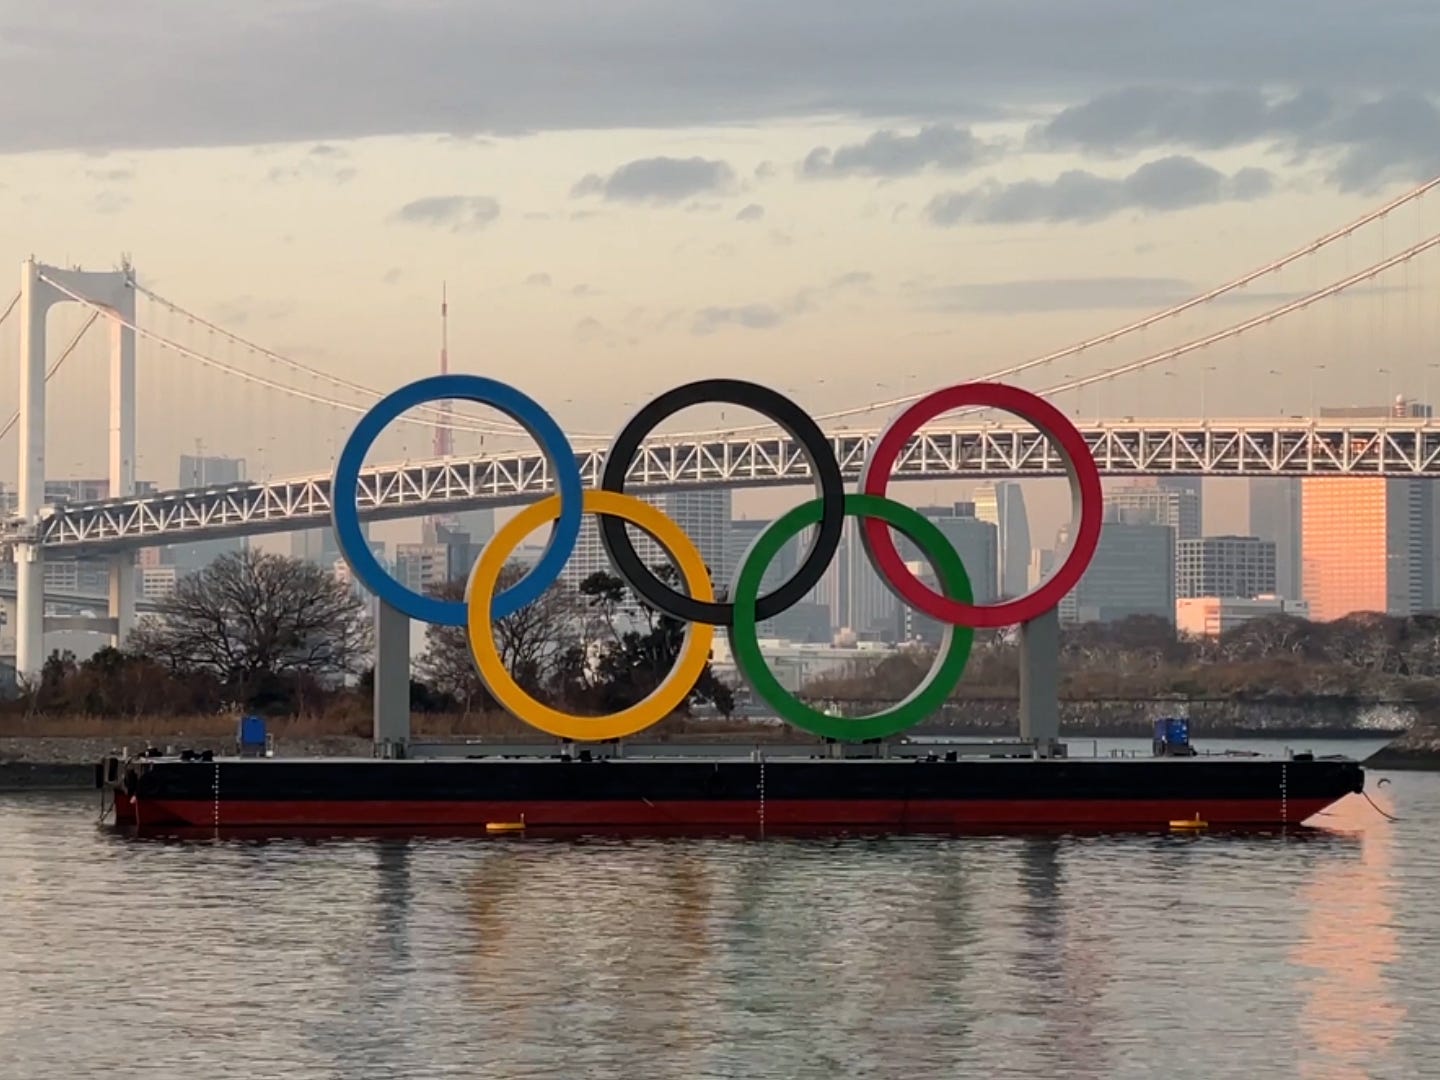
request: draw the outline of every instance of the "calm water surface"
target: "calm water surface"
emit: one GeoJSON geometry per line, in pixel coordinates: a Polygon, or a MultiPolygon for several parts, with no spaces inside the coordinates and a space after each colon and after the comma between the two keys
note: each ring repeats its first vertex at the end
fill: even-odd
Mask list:
{"type": "Polygon", "coordinates": [[[97,795],[0,795],[0,1077],[217,1078],[554,1077],[676,1078],[985,1077],[1440,1077],[1440,849],[1440,775],[1400,774],[1371,794],[1401,821],[1389,823],[1359,798],[1339,806],[1320,836],[786,840],[166,842],[128,840],[96,828],[97,795]]]}

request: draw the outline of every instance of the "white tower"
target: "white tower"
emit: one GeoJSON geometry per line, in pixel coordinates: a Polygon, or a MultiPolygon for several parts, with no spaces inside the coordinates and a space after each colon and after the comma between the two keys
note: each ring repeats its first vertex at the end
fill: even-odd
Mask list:
{"type": "MultiPolygon", "coordinates": [[[[50,306],[67,302],[85,302],[112,313],[109,376],[109,495],[116,498],[134,493],[135,427],[135,297],[129,265],[117,271],[93,272],[47,266],[31,258],[22,263],[20,279],[20,389],[18,511],[28,528],[14,550],[17,573],[16,675],[37,676],[44,662],[44,581],[43,550],[38,541],[38,526],[45,501],[46,369],[46,323],[50,306]]],[[[128,551],[110,559],[108,618],[88,628],[108,631],[112,644],[121,645],[134,623],[134,555],[128,551]]],[[[77,628],[75,619],[65,619],[66,628],[77,628]]]]}

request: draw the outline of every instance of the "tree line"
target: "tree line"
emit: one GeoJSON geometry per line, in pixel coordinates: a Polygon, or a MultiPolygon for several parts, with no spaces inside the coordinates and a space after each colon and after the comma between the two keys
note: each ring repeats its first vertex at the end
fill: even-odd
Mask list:
{"type": "MultiPolygon", "coordinates": [[[[69,653],[51,653],[36,680],[20,680],[18,697],[6,707],[30,713],[143,716],[252,711],[276,715],[369,713],[373,688],[370,606],[344,580],[304,560],[248,549],[224,555],[177,582],[174,592],[139,622],[122,649],[105,648],[82,662],[69,653]]],[[[548,704],[587,713],[615,712],[645,698],[669,671],[684,639],[684,623],[655,615],[618,579],[601,571],[574,588],[558,582],[535,603],[495,623],[495,638],[502,661],[527,693],[548,704]]],[[[411,684],[412,707],[421,712],[488,712],[496,707],[473,665],[465,627],[431,626],[411,684]]],[[[725,717],[734,709],[733,693],[707,665],[686,701],[707,703],[725,717]]],[[[515,583],[527,570],[515,562],[502,569],[499,589],[515,583]]],[[[462,599],[463,584],[455,582],[434,592],[448,599],[462,599]]],[[[674,584],[674,570],[666,565],[655,572],[674,584]]]]}
{"type": "MultiPolygon", "coordinates": [[[[175,592],[139,623],[122,649],[105,648],[83,662],[68,654],[51,654],[37,680],[22,680],[19,695],[2,707],[13,713],[151,716],[260,712],[272,715],[368,715],[372,703],[370,606],[346,582],[306,561],[248,550],[223,556],[177,583],[175,592]]],[[[1364,613],[1323,624],[1282,614],[1252,619],[1213,639],[1182,636],[1165,620],[1147,617],[1069,627],[1062,632],[1062,695],[1083,700],[1166,697],[1409,700],[1440,700],[1440,613],[1406,618],[1364,613]]],[[[614,712],[645,698],[670,670],[682,644],[685,624],[653,613],[618,579],[602,571],[574,588],[558,582],[535,603],[494,624],[500,659],[529,695],[554,706],[591,714],[614,712]]],[[[429,626],[412,682],[412,707],[419,712],[467,714],[492,712],[496,706],[474,668],[464,627],[429,626]]],[[[929,667],[934,654],[918,646],[860,662],[807,683],[803,695],[817,701],[895,701],[907,696],[929,667]]],[[[956,698],[1014,697],[1018,685],[1019,651],[1014,631],[980,631],[956,698]]],[[[686,700],[686,710],[702,703],[727,718],[735,708],[735,692],[707,666],[686,700]]],[[[501,573],[501,589],[520,579],[526,568],[511,563],[501,573]]],[[[453,582],[437,595],[460,599],[464,586],[453,582]]],[[[655,572],[673,584],[676,573],[667,564],[655,572]]]]}
{"type": "MultiPolygon", "coordinates": [[[[1061,695],[1072,700],[1141,699],[1170,697],[1248,699],[1337,698],[1374,701],[1440,701],[1440,612],[1405,617],[1359,612],[1331,622],[1314,622],[1288,614],[1267,615],[1246,621],[1213,638],[1180,634],[1166,619],[1141,615],[1112,623],[1084,623],[1061,629],[1061,695]]],[[[933,650],[915,648],[856,664],[807,683],[804,695],[815,700],[892,701],[905,697],[931,665],[933,650]]],[[[1012,631],[977,631],[969,664],[953,696],[957,698],[1014,697],[1019,677],[1019,637],[1012,631]]]]}

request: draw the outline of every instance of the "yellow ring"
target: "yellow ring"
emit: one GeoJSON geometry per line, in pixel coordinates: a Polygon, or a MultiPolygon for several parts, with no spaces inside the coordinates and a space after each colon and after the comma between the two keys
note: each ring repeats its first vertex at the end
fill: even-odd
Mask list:
{"type": "MultiPolygon", "coordinates": [[[[520,543],[540,526],[559,519],[561,496],[555,495],[529,506],[504,525],[483,548],[467,586],[467,618],[470,646],[479,674],[497,703],[523,722],[557,737],[577,741],[611,740],[626,737],[658,723],[684,702],[702,674],[710,656],[715,627],[705,624],[688,624],[677,661],[668,676],[642,701],[610,716],[588,717],[564,713],[532,698],[513,678],[501,661],[489,615],[501,570],[520,543]]],[[[583,513],[612,515],[643,528],[676,561],[691,597],[708,603],[715,598],[703,557],[685,532],[661,511],[635,497],[611,491],[586,490],[583,497],[583,513]]]]}

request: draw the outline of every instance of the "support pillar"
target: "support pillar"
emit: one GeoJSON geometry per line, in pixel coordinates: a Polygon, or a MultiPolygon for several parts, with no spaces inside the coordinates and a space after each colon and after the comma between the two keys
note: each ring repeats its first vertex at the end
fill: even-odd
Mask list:
{"type": "Polygon", "coordinates": [[[1058,694],[1059,684],[1059,612],[1054,608],[1020,626],[1020,737],[1024,740],[1035,740],[1040,756],[1050,756],[1059,737],[1058,694]]]}
{"type": "MultiPolygon", "coordinates": [[[[19,424],[17,513],[33,528],[37,525],[39,512],[45,500],[45,426],[46,324],[48,309],[54,298],[53,291],[39,278],[39,265],[31,258],[22,263],[20,279],[20,323],[19,424]]],[[[17,580],[16,626],[16,672],[18,677],[38,677],[44,662],[44,578],[43,549],[39,544],[19,543],[15,549],[17,580]]]]}
{"type": "MultiPolygon", "coordinates": [[[[115,271],[89,271],[43,265],[32,258],[22,262],[20,278],[20,402],[17,511],[34,537],[46,499],[45,448],[46,410],[46,321],[49,308],[56,303],[77,302],[111,312],[133,325],[136,305],[130,267],[115,271]]],[[[135,343],[133,330],[112,321],[109,422],[110,495],[133,495],[135,448],[135,343]]],[[[43,546],[24,538],[15,545],[17,577],[16,630],[16,673],[22,677],[37,677],[44,663],[44,577],[43,546]]],[[[134,566],[132,557],[111,561],[109,619],[113,621],[112,642],[121,643],[134,621],[134,566]]]]}
{"type": "MultiPolygon", "coordinates": [[[[135,332],[131,328],[135,321],[136,297],[126,269],[123,283],[113,297],[112,309],[119,318],[111,321],[109,388],[109,495],[115,497],[134,495],[135,490],[136,408],[135,332]]],[[[135,555],[134,551],[111,557],[109,569],[109,616],[116,621],[111,643],[121,649],[134,625],[136,597],[135,580],[135,555]]]]}
{"type": "Polygon", "coordinates": [[[410,734],[410,619],[377,597],[373,600],[375,654],[373,672],[374,701],[373,726],[374,754],[383,757],[405,757],[410,734]]]}
{"type": "Polygon", "coordinates": [[[111,636],[111,645],[117,649],[123,647],[136,622],[136,576],[135,553],[131,551],[109,558],[108,581],[109,602],[108,607],[109,618],[114,624],[114,630],[111,636]]]}

